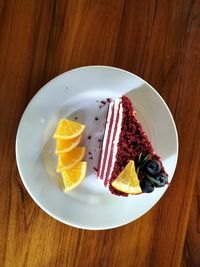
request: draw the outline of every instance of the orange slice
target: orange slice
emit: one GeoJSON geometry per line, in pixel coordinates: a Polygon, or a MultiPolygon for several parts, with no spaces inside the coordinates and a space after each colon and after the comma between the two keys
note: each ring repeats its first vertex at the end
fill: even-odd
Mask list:
{"type": "Polygon", "coordinates": [[[87,167],[87,162],[80,162],[73,167],[68,170],[65,170],[60,173],[62,173],[63,181],[65,189],[64,190],[65,192],[69,192],[70,191],[76,187],[82,182],[86,175],[87,167]]]}
{"type": "Polygon", "coordinates": [[[85,128],[85,125],[72,121],[64,119],[61,119],[58,125],[54,135],[54,138],[63,139],[72,139],[77,137],[82,134],[85,128]]]}
{"type": "Polygon", "coordinates": [[[81,161],[83,158],[85,154],[85,147],[77,147],[75,148],[69,152],[59,154],[58,159],[57,173],[58,172],[62,172],[60,171],[66,170],[71,168],[81,161]]]}
{"type": "Polygon", "coordinates": [[[141,188],[140,187],[139,180],[136,172],[135,169],[134,161],[132,160],[131,159],[124,169],[112,183],[112,186],[116,189],[122,192],[130,194],[138,194],[142,192],[141,188]]]}
{"type": "Polygon", "coordinates": [[[57,139],[56,146],[56,148],[55,153],[57,154],[71,151],[73,149],[78,145],[79,145],[80,141],[81,141],[82,135],[81,135],[77,137],[69,140],[70,139],[57,139]]]}

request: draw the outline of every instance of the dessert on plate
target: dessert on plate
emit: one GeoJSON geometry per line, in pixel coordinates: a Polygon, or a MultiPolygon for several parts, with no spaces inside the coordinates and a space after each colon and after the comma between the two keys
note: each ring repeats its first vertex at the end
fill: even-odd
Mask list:
{"type": "Polygon", "coordinates": [[[155,152],[137,117],[135,109],[134,109],[131,101],[127,96],[123,96],[109,103],[108,112],[100,159],[97,174],[98,179],[103,182],[104,186],[113,194],[121,196],[127,196],[131,194],[149,193],[153,191],[155,187],[160,187],[165,186],[168,182],[168,176],[159,157],[155,152]]]}
{"type": "MultiPolygon", "coordinates": [[[[126,95],[115,100],[101,101],[104,106],[108,104],[108,111],[104,130],[104,134],[100,156],[99,165],[97,171],[97,177],[111,193],[120,196],[127,196],[130,194],[151,193],[157,187],[162,187],[168,184],[168,176],[164,168],[160,158],[155,152],[137,117],[135,110],[130,99],[126,95]]],[[[86,176],[87,162],[82,161],[85,155],[86,146],[79,146],[81,140],[86,126],[77,122],[65,119],[61,119],[58,124],[54,136],[56,143],[56,147],[55,152],[58,156],[57,172],[61,173],[66,193],[70,191],[81,183],[86,176]]],[[[89,160],[93,158],[90,151],[87,153],[90,154],[89,160]]],[[[95,121],[98,121],[98,117],[95,117],[95,121]]],[[[88,136],[89,141],[92,136],[88,136]]],[[[90,148],[97,149],[94,146],[90,148]]]]}

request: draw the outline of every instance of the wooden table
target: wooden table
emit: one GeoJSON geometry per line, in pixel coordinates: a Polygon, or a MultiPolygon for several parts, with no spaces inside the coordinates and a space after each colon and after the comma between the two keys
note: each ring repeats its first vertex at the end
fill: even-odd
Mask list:
{"type": "Polygon", "coordinates": [[[200,182],[195,180],[199,173],[200,127],[200,0],[140,0],[78,0],[61,1],[51,0],[0,0],[0,7],[0,140],[1,144],[0,157],[0,228],[1,235],[0,250],[0,266],[66,266],[70,267],[89,266],[95,267],[174,266],[200,266],[200,240],[198,226],[198,198],[200,194],[200,182]],[[23,186],[17,170],[15,158],[15,140],[18,123],[25,108],[32,97],[44,84],[57,75],[72,68],[95,64],[111,65],[126,69],[142,77],[155,87],[165,100],[170,108],[175,119],[178,130],[180,146],[178,164],[173,182],[160,202],[140,219],[118,229],[103,231],[86,231],[67,226],[55,220],[42,211],[32,200],[23,186]],[[188,221],[189,225],[186,236],[188,221]]]}

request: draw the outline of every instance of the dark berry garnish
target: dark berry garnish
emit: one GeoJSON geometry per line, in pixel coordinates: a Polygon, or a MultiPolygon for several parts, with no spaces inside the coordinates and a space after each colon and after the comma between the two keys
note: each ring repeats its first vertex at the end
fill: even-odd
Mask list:
{"type": "Polygon", "coordinates": [[[111,98],[108,98],[106,99],[109,104],[112,100],[111,99],[111,98]]]}
{"type": "Polygon", "coordinates": [[[98,117],[95,117],[95,120],[98,120],[98,117]]]}
{"type": "Polygon", "coordinates": [[[168,181],[168,178],[166,174],[161,172],[155,176],[155,178],[158,182],[157,181],[157,185],[161,187],[165,185],[168,181]]]}
{"type": "Polygon", "coordinates": [[[73,119],[77,120],[79,118],[77,116],[73,119]]]}
{"type": "Polygon", "coordinates": [[[103,100],[99,103],[102,103],[104,106],[106,103],[107,102],[103,100]]]}
{"type": "Polygon", "coordinates": [[[155,175],[159,173],[161,169],[161,165],[159,161],[156,160],[152,160],[148,162],[146,168],[146,169],[149,174],[155,175]]]}
{"type": "Polygon", "coordinates": [[[88,139],[91,139],[91,136],[88,136],[88,139]]]}
{"type": "Polygon", "coordinates": [[[146,177],[140,182],[140,186],[141,188],[143,193],[149,193],[153,192],[154,188],[154,183],[147,178],[146,177]]]}
{"type": "Polygon", "coordinates": [[[165,186],[166,182],[167,184],[167,177],[164,173],[160,173],[158,174],[154,177],[153,177],[149,175],[147,175],[147,178],[152,182],[158,187],[162,187],[165,186]]]}

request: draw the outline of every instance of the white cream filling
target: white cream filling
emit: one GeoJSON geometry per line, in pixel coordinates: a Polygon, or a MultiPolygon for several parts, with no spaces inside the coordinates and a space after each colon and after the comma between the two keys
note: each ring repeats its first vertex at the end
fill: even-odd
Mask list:
{"type": "Polygon", "coordinates": [[[114,104],[114,102],[111,102],[109,106],[108,115],[107,114],[106,125],[105,132],[103,141],[102,150],[101,160],[100,161],[99,174],[97,178],[101,180],[102,180],[101,176],[104,159],[105,155],[105,151],[107,140],[107,139],[109,128],[110,121],[112,113],[112,109],[114,104]]]}
{"type": "MultiPolygon", "coordinates": [[[[113,140],[113,147],[114,145],[113,152],[113,156],[111,165],[108,177],[108,181],[109,180],[112,174],[114,167],[114,165],[116,160],[116,156],[118,149],[118,144],[121,131],[122,119],[122,115],[123,111],[122,102],[120,102],[119,107],[119,119],[117,127],[117,131],[116,133],[115,140],[113,140]]],[[[106,187],[109,187],[109,183],[108,183],[106,187]]],[[[112,148],[112,143],[111,146],[112,148]]]]}
{"type": "Polygon", "coordinates": [[[114,104],[114,111],[112,127],[111,129],[110,136],[108,136],[108,132],[110,127],[110,120],[112,115],[112,111],[109,115],[108,118],[108,122],[106,126],[106,130],[104,138],[105,144],[105,145],[103,148],[104,151],[102,151],[103,154],[102,157],[101,165],[105,160],[104,170],[102,165],[101,167],[100,168],[100,173],[99,178],[104,182],[106,178],[106,173],[109,161],[109,157],[111,149],[113,136],[114,134],[114,129],[116,121],[118,109],[119,101],[119,99],[118,98],[115,102],[111,102],[112,106],[110,110],[111,112],[114,104]],[[109,140],[107,153],[105,156],[106,142],[107,138],[109,138],[109,140]],[[102,172],[104,172],[103,176],[102,177],[102,172]]]}
{"type": "MultiPolygon", "coordinates": [[[[113,170],[117,152],[117,145],[118,143],[121,130],[122,118],[122,114],[123,110],[122,106],[121,99],[117,99],[115,102],[111,102],[109,110],[106,128],[105,133],[102,150],[102,156],[100,164],[100,169],[98,178],[99,178],[103,183],[107,177],[109,180],[113,170]],[[111,166],[108,177],[107,176],[106,174],[109,162],[110,152],[111,154],[112,145],[114,145],[113,152],[113,156],[111,166]],[[113,122],[110,134],[110,136],[108,136],[108,132],[110,127],[110,119],[111,119],[113,104],[114,106],[114,113],[113,122]],[[117,118],[118,110],[119,108],[119,119],[117,127],[117,131],[116,133],[115,140],[113,140],[114,136],[114,132],[117,118]],[[109,138],[108,148],[107,155],[105,155],[105,151],[107,138],[109,138]],[[106,160],[104,168],[104,170],[101,168],[103,168],[103,164],[104,160],[106,160]],[[102,178],[102,173],[104,171],[104,174],[102,178]]],[[[106,186],[109,186],[109,182],[108,185],[106,186]]]]}
{"type": "Polygon", "coordinates": [[[117,99],[114,103],[114,115],[113,122],[111,130],[110,137],[107,138],[109,138],[108,151],[106,156],[106,160],[105,169],[103,177],[102,178],[104,182],[107,177],[106,175],[109,162],[110,154],[111,151],[113,138],[114,134],[114,130],[116,122],[118,110],[119,103],[119,99],[117,99]]]}
{"type": "MultiPolygon", "coordinates": [[[[118,110],[119,100],[118,98],[114,103],[114,115],[113,122],[111,130],[110,136],[108,136],[109,139],[108,150],[106,157],[105,169],[104,174],[102,178],[102,179],[104,182],[107,177],[107,175],[106,175],[109,162],[110,154],[112,146],[112,142],[114,134],[114,130],[116,122],[118,110]]],[[[106,138],[107,139],[107,135],[106,138]]]]}

